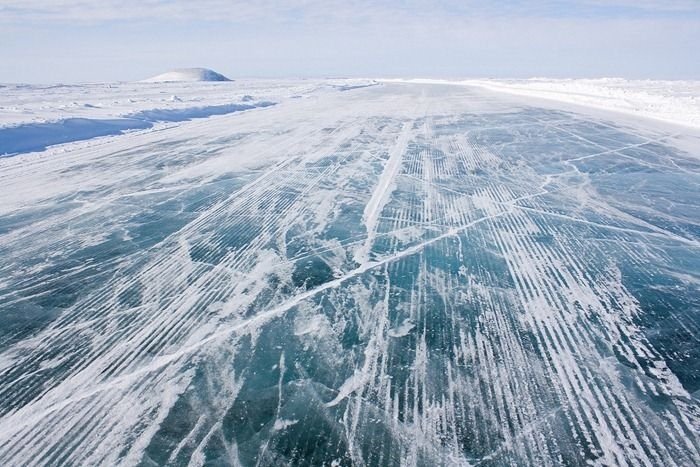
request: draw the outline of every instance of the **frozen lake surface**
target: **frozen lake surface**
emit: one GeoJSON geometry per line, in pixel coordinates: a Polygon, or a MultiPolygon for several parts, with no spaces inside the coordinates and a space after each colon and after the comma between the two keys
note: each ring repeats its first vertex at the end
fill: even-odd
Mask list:
{"type": "Polygon", "coordinates": [[[0,159],[0,465],[403,465],[410,466],[699,465],[700,458],[700,152],[691,130],[649,127],[561,109],[468,86],[387,83],[366,87],[354,84],[326,86],[311,84],[255,95],[276,105],[68,144],[0,159]]]}

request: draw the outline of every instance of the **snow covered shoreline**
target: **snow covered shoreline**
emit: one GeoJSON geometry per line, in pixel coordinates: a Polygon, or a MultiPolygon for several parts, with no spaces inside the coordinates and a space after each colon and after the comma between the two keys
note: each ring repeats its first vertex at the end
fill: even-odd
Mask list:
{"type": "Polygon", "coordinates": [[[285,80],[259,79],[239,79],[226,82],[164,82],[152,83],[136,82],[41,85],[19,84],[0,84],[0,128],[17,126],[32,123],[50,123],[72,118],[101,119],[127,118],[137,112],[189,109],[265,101],[278,102],[308,94],[320,88],[336,91],[370,84],[374,81],[363,79],[289,79],[285,80]]]}
{"type": "Polygon", "coordinates": [[[43,151],[52,146],[106,136],[116,136],[132,130],[147,130],[158,124],[171,123],[265,107],[307,95],[318,89],[336,92],[373,84],[367,80],[268,80],[258,79],[221,82],[112,83],[64,85],[28,85],[22,84],[0,85],[0,158],[28,152],[43,151]]]}
{"type": "Polygon", "coordinates": [[[457,81],[433,79],[382,80],[386,82],[403,82],[429,84],[445,84],[475,86],[494,91],[552,100],[653,119],[694,128],[700,128],[700,81],[629,80],[618,78],[580,79],[554,79],[534,78],[532,79],[510,80],[475,79],[457,81]]]}

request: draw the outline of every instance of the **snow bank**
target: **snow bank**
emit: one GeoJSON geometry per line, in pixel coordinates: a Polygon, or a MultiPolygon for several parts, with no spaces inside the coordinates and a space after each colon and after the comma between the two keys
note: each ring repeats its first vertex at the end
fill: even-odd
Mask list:
{"type": "Polygon", "coordinates": [[[334,93],[373,84],[371,80],[352,79],[316,80],[251,80],[241,79],[230,83],[206,82],[120,83],[102,83],[67,85],[2,84],[0,95],[0,156],[42,150],[58,144],[82,141],[101,136],[118,135],[129,130],[145,130],[160,122],[179,122],[268,106],[322,91],[334,93]]]}
{"type": "Polygon", "coordinates": [[[158,84],[135,82],[82,84],[78,85],[43,85],[9,84],[1,85],[0,100],[0,128],[31,123],[43,123],[75,118],[103,119],[124,118],[137,112],[158,109],[183,109],[265,101],[280,102],[315,92],[321,87],[331,92],[338,92],[342,86],[359,86],[372,83],[368,80],[348,79],[326,80],[289,80],[241,79],[223,84],[219,82],[164,82],[158,84]]]}
{"type": "Polygon", "coordinates": [[[525,80],[469,80],[455,81],[422,79],[414,80],[399,80],[405,82],[450,84],[476,86],[490,90],[518,95],[548,99],[607,110],[622,112],[628,114],[696,128],[700,128],[700,81],[675,81],[629,80],[618,78],[584,79],[552,79],[534,78],[525,80]]]}
{"type": "Polygon", "coordinates": [[[216,115],[223,115],[240,111],[275,105],[275,102],[263,101],[264,102],[240,104],[226,104],[209,106],[186,108],[166,109],[154,109],[144,110],[128,115],[128,118],[132,118],[149,121],[158,122],[178,122],[185,121],[197,118],[205,118],[216,115]]]}
{"type": "Polygon", "coordinates": [[[102,136],[120,135],[129,130],[149,129],[159,122],[180,122],[200,118],[205,118],[216,115],[221,115],[275,105],[274,102],[263,101],[263,102],[243,104],[231,104],[175,109],[155,109],[139,111],[128,115],[123,118],[103,119],[69,118],[51,122],[33,123],[28,123],[15,126],[0,127],[0,157],[27,152],[42,151],[53,145],[85,140],[102,136]]]}
{"type": "Polygon", "coordinates": [[[0,128],[0,157],[19,153],[45,150],[48,146],[103,136],[122,134],[125,130],[150,128],[152,124],[143,120],[131,119],[110,119],[96,120],[80,118],[70,118],[59,122],[37,123],[26,124],[14,127],[0,128]]]}
{"type": "Polygon", "coordinates": [[[216,82],[231,81],[229,78],[212,70],[204,68],[186,68],[182,69],[177,69],[152,77],[142,81],[143,82],[159,83],[166,82],[216,82]]]}

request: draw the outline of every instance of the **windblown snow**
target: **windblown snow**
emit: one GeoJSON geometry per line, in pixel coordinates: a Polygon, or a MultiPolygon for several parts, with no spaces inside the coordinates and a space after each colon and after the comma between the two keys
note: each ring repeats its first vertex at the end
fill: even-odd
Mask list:
{"type": "Polygon", "coordinates": [[[0,160],[0,465],[237,465],[556,466],[560,465],[687,466],[700,464],[700,152],[693,128],[626,123],[538,104],[537,100],[475,86],[335,80],[253,81],[226,83],[169,83],[45,87],[7,86],[0,95],[0,153],[14,153],[0,160]],[[69,120],[132,119],[151,125],[108,136],[76,138],[40,149],[4,151],[1,144],[22,144],[16,128],[40,131],[69,120]],[[262,103],[241,111],[192,115],[190,110],[262,103]]]}
{"type": "Polygon", "coordinates": [[[601,109],[625,113],[630,115],[653,119],[700,129],[700,81],[630,80],[619,78],[581,79],[555,79],[533,78],[518,80],[469,80],[457,81],[420,79],[414,80],[403,80],[408,82],[454,84],[481,87],[485,89],[517,95],[547,99],[601,109]]]}
{"type": "Polygon", "coordinates": [[[263,80],[242,80],[234,82],[211,83],[197,82],[171,82],[158,84],[130,83],[31,86],[27,85],[5,85],[0,94],[0,156],[42,150],[60,144],[122,134],[129,131],[161,129],[169,127],[171,123],[243,111],[259,107],[265,107],[300,97],[317,88],[345,86],[363,86],[373,83],[367,80],[335,81],[306,80],[290,82],[263,80]]]}

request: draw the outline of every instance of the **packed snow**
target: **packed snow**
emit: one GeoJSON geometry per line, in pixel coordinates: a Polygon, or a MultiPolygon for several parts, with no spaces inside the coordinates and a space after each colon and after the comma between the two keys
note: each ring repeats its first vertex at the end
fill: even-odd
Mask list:
{"type": "Polygon", "coordinates": [[[219,465],[574,466],[607,465],[700,466],[700,193],[700,135],[691,127],[667,128],[652,120],[632,124],[478,86],[345,80],[251,81],[232,82],[3,87],[0,97],[6,140],[17,146],[31,138],[9,131],[47,131],[58,122],[72,135],[87,121],[136,119],[153,125],[108,136],[82,137],[32,152],[17,150],[0,164],[0,465],[219,465]],[[265,103],[275,104],[193,117],[190,110],[265,103]]]}

